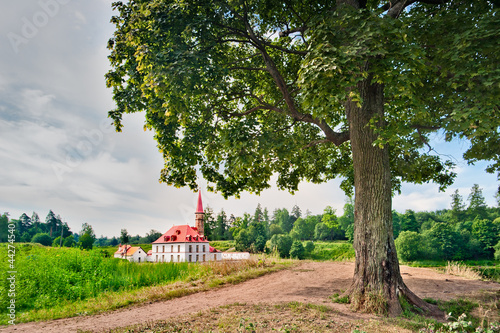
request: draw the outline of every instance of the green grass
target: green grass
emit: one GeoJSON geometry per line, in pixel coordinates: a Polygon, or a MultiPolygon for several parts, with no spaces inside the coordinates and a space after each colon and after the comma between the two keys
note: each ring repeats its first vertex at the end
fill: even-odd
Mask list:
{"type": "MultiPolygon", "coordinates": [[[[100,312],[147,300],[166,299],[194,292],[198,281],[205,281],[203,288],[215,287],[227,283],[237,283],[253,277],[261,275],[273,269],[272,264],[258,262],[242,267],[228,265],[185,263],[132,263],[125,260],[105,257],[100,249],[85,251],[74,248],[57,248],[45,247],[32,244],[16,244],[15,268],[16,272],[16,307],[17,317],[23,321],[60,318],[87,312],[91,313],[100,312]],[[165,290],[163,286],[184,282],[178,289],[165,290]],[[160,290],[148,292],[144,288],[156,288],[160,290]],[[218,281],[210,285],[208,281],[218,281]]],[[[0,324],[6,324],[7,305],[10,300],[6,275],[8,270],[7,251],[4,243],[0,248],[0,324]]]]}
{"type": "Polygon", "coordinates": [[[314,241],[315,248],[311,253],[307,253],[305,258],[308,259],[324,261],[325,260],[350,260],[355,258],[355,253],[352,244],[346,241],[314,241]]]}
{"type": "Polygon", "coordinates": [[[226,251],[231,248],[235,247],[235,242],[234,240],[230,240],[228,241],[211,241],[210,240],[209,245],[217,249],[217,250],[224,251],[222,252],[226,251]]]}
{"type": "MultiPolygon", "coordinates": [[[[424,315],[421,310],[408,303],[406,299],[400,298],[403,311],[402,316],[395,318],[385,318],[386,322],[417,332],[423,332],[427,333],[434,332],[477,332],[476,328],[480,327],[484,328],[492,324],[495,326],[498,319],[498,295],[492,293],[485,299],[478,299],[478,301],[469,299],[456,299],[448,301],[435,300],[430,298],[424,299],[427,302],[438,306],[441,310],[447,314],[448,318],[447,322],[437,321],[424,315]],[[459,320],[461,315],[464,315],[466,323],[471,322],[468,327],[451,330],[449,325],[455,323],[459,320]]],[[[491,330],[492,333],[499,332],[496,330],[491,330]]]]}
{"type": "MultiPolygon", "coordinates": [[[[183,279],[187,276],[200,276],[205,273],[202,266],[188,263],[170,264],[172,263],[150,264],[146,263],[141,265],[124,260],[104,257],[99,248],[91,251],[84,251],[74,248],[56,248],[35,246],[27,244],[18,245],[16,251],[16,308],[20,311],[35,309],[49,308],[66,301],[75,301],[97,296],[100,292],[118,291],[135,289],[145,286],[156,285],[167,282],[172,282],[183,279]]],[[[7,305],[8,298],[3,296],[0,305],[0,313],[4,313],[7,305]]],[[[0,284],[0,295],[6,295],[7,286],[4,278],[0,284]]],[[[2,257],[7,251],[2,250],[2,257]]],[[[6,259],[2,258],[2,262],[6,263],[6,259]]]]}

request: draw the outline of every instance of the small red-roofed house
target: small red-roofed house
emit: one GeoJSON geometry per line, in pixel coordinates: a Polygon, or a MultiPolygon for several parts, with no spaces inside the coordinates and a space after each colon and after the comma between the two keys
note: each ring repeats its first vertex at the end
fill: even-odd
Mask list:
{"type": "Polygon", "coordinates": [[[140,247],[133,247],[130,245],[123,245],[123,246],[120,244],[117,251],[114,254],[114,258],[128,259],[131,262],[143,262],[147,261],[147,253],[140,247]]]}
{"type": "Polygon", "coordinates": [[[154,259],[152,254],[152,250],[149,250],[147,253],[146,261],[150,262],[154,262],[154,259]]]}

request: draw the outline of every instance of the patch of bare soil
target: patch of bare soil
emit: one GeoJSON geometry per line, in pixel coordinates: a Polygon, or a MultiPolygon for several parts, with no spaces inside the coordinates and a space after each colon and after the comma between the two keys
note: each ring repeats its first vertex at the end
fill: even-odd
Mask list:
{"type": "Polygon", "coordinates": [[[356,329],[360,332],[393,333],[408,333],[412,331],[375,319],[354,321],[343,313],[333,310],[330,306],[292,302],[273,305],[260,303],[252,305],[238,303],[202,311],[196,313],[154,322],[118,328],[104,333],[144,333],[148,332],[169,333],[213,332],[224,333],[264,333],[273,331],[278,332],[313,332],[317,333],[324,332],[352,332],[356,329]]]}
{"type": "MultiPolygon", "coordinates": [[[[326,305],[341,316],[345,322],[375,319],[371,315],[351,312],[344,304],[331,303],[328,297],[335,293],[340,293],[348,288],[353,276],[354,266],[353,262],[304,262],[294,268],[270,274],[242,283],[166,301],[136,306],[98,315],[71,318],[42,322],[25,323],[0,329],[0,332],[75,332],[79,330],[97,332],[114,328],[144,323],[192,314],[236,303],[244,303],[249,305],[262,304],[270,305],[296,302],[326,305]]],[[[401,273],[406,284],[418,297],[448,300],[462,296],[472,296],[483,290],[500,290],[500,283],[472,280],[440,273],[431,269],[401,266],[401,273]]]]}

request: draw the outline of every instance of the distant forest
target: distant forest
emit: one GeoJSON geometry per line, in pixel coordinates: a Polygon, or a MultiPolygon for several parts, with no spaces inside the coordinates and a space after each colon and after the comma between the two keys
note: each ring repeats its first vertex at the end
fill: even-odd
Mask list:
{"type": "MultiPolygon", "coordinates": [[[[393,230],[399,257],[403,262],[420,259],[443,260],[493,259],[495,255],[500,259],[500,207],[499,197],[497,193],[497,207],[487,207],[481,188],[477,184],[472,187],[466,203],[457,189],[451,196],[451,209],[417,212],[408,209],[404,214],[393,211],[393,230]]],[[[294,241],[321,240],[347,240],[352,242],[354,230],[354,203],[352,199],[348,199],[344,206],[343,215],[337,216],[335,210],[328,206],[324,210],[323,214],[313,215],[307,211],[303,213],[299,207],[295,206],[289,211],[284,208],[275,210],[270,217],[268,210],[258,205],[253,215],[245,213],[242,217],[228,216],[223,210],[216,215],[208,206],[205,212],[205,232],[211,240],[235,240],[236,250],[256,252],[283,248],[286,253],[294,241]]]]}
{"type": "MultiPolygon", "coordinates": [[[[497,207],[488,207],[480,187],[476,183],[465,201],[457,189],[451,196],[450,209],[418,212],[408,210],[402,214],[393,210],[393,231],[399,258],[405,261],[428,259],[437,260],[500,259],[500,197],[497,193],[497,207]]],[[[289,251],[295,241],[336,240],[352,241],[354,230],[354,204],[352,199],[348,198],[344,206],[343,215],[337,216],[335,209],[327,205],[322,214],[314,215],[308,211],[304,212],[296,205],[290,211],[284,208],[274,210],[271,214],[259,204],[253,214],[246,213],[241,216],[228,215],[223,209],[217,214],[208,206],[205,210],[205,233],[209,240],[234,240],[236,250],[241,251],[260,252],[277,250],[281,254],[289,251]]],[[[24,213],[16,220],[9,220],[8,212],[0,216],[0,242],[7,242],[7,223],[15,224],[15,241],[20,242],[36,242],[45,245],[90,248],[94,246],[115,246],[120,243],[137,244],[151,243],[163,234],[156,230],[152,230],[144,236],[130,236],[125,228],[121,230],[121,235],[117,237],[96,237],[91,226],[83,223],[81,233],[73,233],[68,226],[50,210],[43,224],[35,211],[31,217],[24,213]]]]}

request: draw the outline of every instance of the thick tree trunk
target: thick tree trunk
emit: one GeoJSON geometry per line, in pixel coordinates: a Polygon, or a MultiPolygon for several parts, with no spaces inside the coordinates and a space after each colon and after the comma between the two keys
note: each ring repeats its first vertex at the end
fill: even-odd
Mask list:
{"type": "Polygon", "coordinates": [[[383,85],[377,84],[371,84],[371,77],[358,85],[362,100],[362,107],[351,101],[346,105],[349,122],[354,171],[355,191],[355,212],[354,247],[356,255],[355,270],[352,286],[345,294],[349,296],[352,306],[358,310],[370,312],[386,313],[391,316],[397,316],[402,312],[399,297],[405,296],[408,301],[434,316],[444,315],[436,306],[424,302],[410,291],[405,285],[401,277],[393,237],[391,205],[392,198],[389,153],[387,147],[381,148],[373,144],[377,137],[369,123],[372,118],[381,119],[375,126],[384,126],[383,120],[384,110],[384,96],[383,85]]]}

